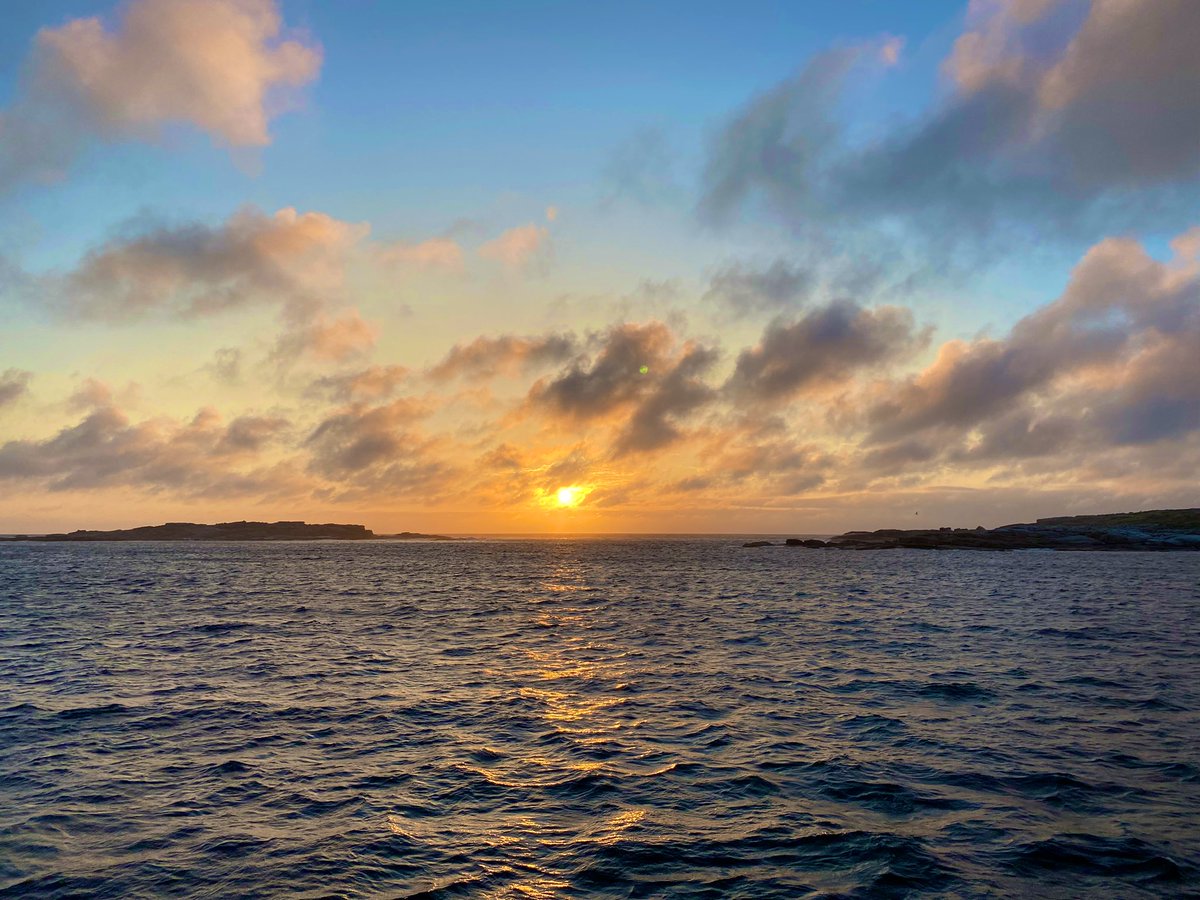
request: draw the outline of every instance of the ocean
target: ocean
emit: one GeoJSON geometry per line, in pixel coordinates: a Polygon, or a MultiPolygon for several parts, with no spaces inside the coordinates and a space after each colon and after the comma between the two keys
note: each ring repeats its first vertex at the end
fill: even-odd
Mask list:
{"type": "Polygon", "coordinates": [[[452,543],[0,544],[0,897],[888,897],[1176,897],[1200,886],[1200,554],[747,550],[735,539],[558,540],[452,543]]]}

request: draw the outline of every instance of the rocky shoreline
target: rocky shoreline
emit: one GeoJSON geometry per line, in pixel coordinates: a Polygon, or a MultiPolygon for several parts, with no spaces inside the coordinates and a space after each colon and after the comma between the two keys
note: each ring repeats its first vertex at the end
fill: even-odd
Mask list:
{"type": "Polygon", "coordinates": [[[869,550],[880,549],[973,550],[1200,551],[1200,509],[1193,508],[1086,516],[1042,518],[1033,523],[1012,524],[996,528],[885,529],[873,531],[851,531],[826,541],[789,538],[785,542],[755,541],[744,543],[745,547],[779,546],[842,550],[869,550]]]}

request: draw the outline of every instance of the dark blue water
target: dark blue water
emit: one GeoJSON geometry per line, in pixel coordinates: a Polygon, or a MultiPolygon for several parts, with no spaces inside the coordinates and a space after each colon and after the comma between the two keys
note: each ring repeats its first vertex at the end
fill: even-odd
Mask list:
{"type": "Polygon", "coordinates": [[[0,896],[433,897],[1180,896],[1200,878],[1200,554],[1004,554],[743,550],[736,541],[528,541],[448,544],[0,545],[0,896]]]}

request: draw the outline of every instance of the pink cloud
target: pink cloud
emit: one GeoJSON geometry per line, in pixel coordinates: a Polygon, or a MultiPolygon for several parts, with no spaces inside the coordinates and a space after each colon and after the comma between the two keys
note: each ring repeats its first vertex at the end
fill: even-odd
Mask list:
{"type": "Polygon", "coordinates": [[[464,254],[460,245],[453,238],[439,237],[416,243],[397,242],[382,245],[378,251],[379,258],[382,262],[433,270],[458,271],[463,268],[464,254]]]}
{"type": "Polygon", "coordinates": [[[282,19],[273,0],[135,0],[125,9],[116,29],[109,30],[99,18],[75,19],[59,28],[42,30],[37,36],[35,53],[42,76],[54,80],[60,89],[78,99],[103,132],[140,133],[169,122],[188,122],[228,146],[262,146],[271,142],[268,127],[274,90],[301,87],[315,78],[322,62],[320,48],[297,40],[280,40],[282,19]]]}
{"type": "Polygon", "coordinates": [[[130,0],[112,22],[95,17],[74,19],[57,28],[42,29],[35,38],[24,79],[11,106],[0,114],[0,189],[27,179],[54,180],[62,178],[84,146],[91,140],[155,140],[166,125],[188,125],[208,134],[214,143],[232,148],[263,147],[271,142],[270,123],[275,116],[299,102],[301,89],[316,78],[323,58],[319,47],[307,40],[285,35],[276,0],[130,0]]]}
{"type": "Polygon", "coordinates": [[[525,225],[512,228],[504,232],[496,238],[482,245],[478,251],[480,257],[497,262],[512,270],[518,270],[526,268],[544,256],[548,248],[549,232],[547,228],[530,223],[525,225]]]}

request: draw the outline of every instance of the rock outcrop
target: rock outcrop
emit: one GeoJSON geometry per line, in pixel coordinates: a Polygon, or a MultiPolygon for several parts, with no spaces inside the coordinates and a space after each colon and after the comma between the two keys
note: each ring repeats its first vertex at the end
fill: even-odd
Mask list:
{"type": "Polygon", "coordinates": [[[993,529],[942,528],[913,530],[892,529],[847,532],[828,541],[787,539],[786,546],[851,550],[885,549],[1050,550],[1076,550],[1105,551],[1124,550],[1159,551],[1200,550],[1200,509],[1191,508],[1084,516],[1042,518],[1033,523],[1012,524],[993,529]]]}
{"type": "Polygon", "coordinates": [[[277,540],[369,540],[377,537],[371,530],[357,524],[307,524],[301,521],[258,522],[241,521],[215,524],[173,523],[107,531],[79,530],[68,533],[36,536],[19,536],[7,540],[20,540],[54,542],[172,541],[254,541],[277,540]]]}

